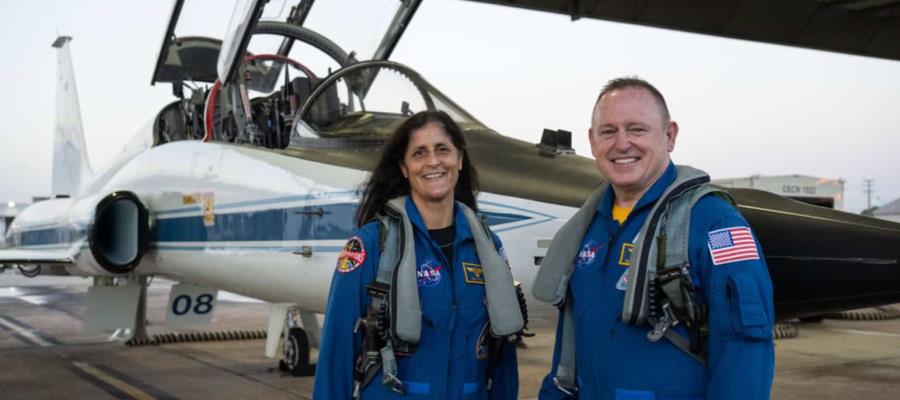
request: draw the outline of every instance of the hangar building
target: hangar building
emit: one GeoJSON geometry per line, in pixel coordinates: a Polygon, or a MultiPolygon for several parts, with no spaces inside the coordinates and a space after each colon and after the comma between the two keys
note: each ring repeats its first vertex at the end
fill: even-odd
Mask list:
{"type": "Polygon", "coordinates": [[[727,187],[760,189],[808,203],[840,210],[844,208],[844,181],[840,179],[834,179],[822,178],[804,175],[789,175],[767,176],[754,175],[746,178],[732,178],[712,180],[715,184],[727,187]]]}
{"type": "Polygon", "coordinates": [[[900,198],[888,203],[874,211],[873,213],[875,217],[896,222],[900,222],[900,198]]]}

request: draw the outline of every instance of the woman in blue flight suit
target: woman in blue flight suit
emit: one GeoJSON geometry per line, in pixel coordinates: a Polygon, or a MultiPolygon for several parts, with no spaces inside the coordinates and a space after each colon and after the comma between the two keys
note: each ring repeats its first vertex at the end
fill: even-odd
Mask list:
{"type": "MultiPolygon", "coordinates": [[[[365,287],[375,279],[382,250],[382,226],[376,216],[392,198],[407,195],[405,209],[414,231],[417,284],[422,314],[420,342],[414,352],[407,354],[396,351],[397,375],[406,393],[401,395],[382,383],[380,371],[361,391],[362,398],[513,399],[517,397],[518,379],[515,346],[505,340],[491,338],[486,304],[484,278],[473,241],[472,230],[481,228],[469,226],[459,202],[476,211],[477,176],[469,158],[461,130],[447,114],[439,111],[417,113],[402,124],[386,144],[378,164],[364,188],[357,217],[360,230],[350,239],[339,257],[328,300],[313,395],[313,399],[351,399],[354,385],[354,363],[361,354],[364,333],[354,328],[358,320],[365,317],[372,300],[365,287]],[[491,360],[491,340],[502,340],[495,359],[491,360]]],[[[496,248],[501,249],[499,238],[491,234],[496,248]]]]}

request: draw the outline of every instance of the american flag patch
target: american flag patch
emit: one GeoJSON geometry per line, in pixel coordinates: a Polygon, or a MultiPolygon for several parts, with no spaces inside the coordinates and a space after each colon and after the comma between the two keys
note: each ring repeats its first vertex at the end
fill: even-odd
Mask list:
{"type": "Polygon", "coordinates": [[[732,227],[708,232],[709,239],[708,243],[711,256],[714,265],[720,265],[735,262],[759,259],[759,253],[749,227],[732,227]]]}

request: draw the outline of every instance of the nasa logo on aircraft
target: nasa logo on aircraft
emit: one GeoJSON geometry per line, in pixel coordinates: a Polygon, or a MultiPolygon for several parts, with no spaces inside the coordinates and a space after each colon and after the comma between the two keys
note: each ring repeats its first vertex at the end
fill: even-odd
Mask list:
{"type": "Polygon", "coordinates": [[[582,248],[578,253],[575,262],[575,268],[583,268],[591,264],[594,260],[596,256],[596,252],[603,246],[595,241],[591,240],[584,244],[582,248]]]}
{"type": "Polygon", "coordinates": [[[348,273],[357,269],[364,261],[366,257],[366,253],[363,242],[359,237],[353,237],[347,242],[339,256],[336,269],[340,273],[348,273]]]}
{"type": "Polygon", "coordinates": [[[488,340],[488,335],[490,324],[488,320],[483,328],[476,343],[476,359],[482,360],[488,358],[490,352],[490,348],[488,340]]]}
{"type": "Polygon", "coordinates": [[[417,266],[417,275],[418,285],[421,286],[429,287],[437,285],[442,279],[441,271],[444,267],[433,260],[427,260],[417,266]]]}

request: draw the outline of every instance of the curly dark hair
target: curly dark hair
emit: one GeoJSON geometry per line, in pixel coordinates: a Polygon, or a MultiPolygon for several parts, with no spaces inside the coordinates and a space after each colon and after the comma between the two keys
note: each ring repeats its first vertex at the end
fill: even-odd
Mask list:
{"type": "Polygon", "coordinates": [[[430,123],[437,123],[449,135],[453,144],[462,155],[462,166],[454,191],[454,198],[471,208],[473,211],[477,211],[476,196],[478,189],[478,181],[477,174],[466,148],[465,139],[460,128],[447,113],[440,111],[423,111],[413,115],[400,125],[383,147],[380,159],[369,180],[360,186],[360,202],[356,215],[356,223],[361,227],[375,218],[377,214],[391,198],[411,193],[408,179],[403,176],[400,167],[404,160],[405,153],[412,133],[430,123]]]}

